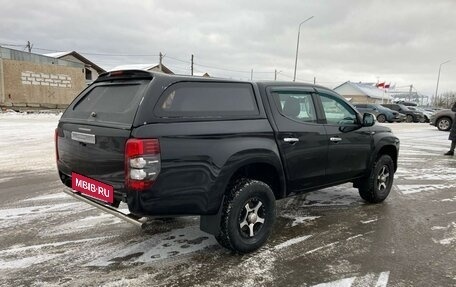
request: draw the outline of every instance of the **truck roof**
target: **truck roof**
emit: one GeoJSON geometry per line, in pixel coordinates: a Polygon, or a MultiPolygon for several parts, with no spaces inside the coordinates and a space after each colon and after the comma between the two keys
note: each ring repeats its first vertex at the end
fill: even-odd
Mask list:
{"type": "Polygon", "coordinates": [[[142,78],[146,77],[149,78],[157,78],[155,77],[163,78],[167,77],[169,78],[178,79],[182,81],[205,81],[209,82],[213,81],[231,83],[255,83],[259,85],[266,86],[272,86],[270,85],[279,86],[294,86],[309,87],[329,89],[326,87],[310,83],[299,82],[283,81],[274,81],[270,80],[260,81],[250,81],[230,79],[225,78],[209,77],[196,76],[186,75],[178,75],[174,74],[172,75],[159,72],[140,70],[118,70],[116,71],[112,71],[101,74],[95,82],[97,82],[109,80],[113,77],[122,77],[122,75],[132,75],[128,78],[133,78],[137,77],[142,78]]]}

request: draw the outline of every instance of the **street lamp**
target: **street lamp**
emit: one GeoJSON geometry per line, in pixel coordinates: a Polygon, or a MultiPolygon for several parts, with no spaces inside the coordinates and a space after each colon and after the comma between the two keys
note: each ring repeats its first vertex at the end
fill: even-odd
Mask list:
{"type": "Polygon", "coordinates": [[[313,18],[315,16],[312,16],[307,19],[303,21],[299,24],[297,40],[297,45],[295,61],[294,74],[293,81],[297,80],[296,79],[297,62],[298,58],[299,42],[300,35],[300,31],[301,25],[313,18]]]}
{"type": "Polygon", "coordinates": [[[438,102],[438,91],[439,81],[441,70],[442,65],[443,65],[451,61],[449,60],[446,61],[440,64],[438,74],[436,89],[435,96],[435,103],[437,106],[438,102]]]}

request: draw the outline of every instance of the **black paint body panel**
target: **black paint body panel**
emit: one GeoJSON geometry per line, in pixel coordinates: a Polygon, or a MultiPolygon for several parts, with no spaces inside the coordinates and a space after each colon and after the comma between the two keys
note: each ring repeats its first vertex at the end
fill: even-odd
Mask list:
{"type": "MultiPolygon", "coordinates": [[[[71,172],[75,172],[114,186],[116,201],[125,200],[131,212],[140,215],[211,215],[218,212],[229,180],[241,168],[247,165],[259,163],[272,166],[278,176],[279,187],[275,194],[278,198],[354,180],[365,175],[383,146],[390,146],[398,150],[398,140],[391,132],[384,129],[375,133],[376,127],[354,127],[348,131],[320,123],[305,125],[291,125],[277,114],[268,99],[268,89],[272,87],[284,87],[311,90],[317,95],[317,90],[326,88],[305,84],[270,82],[252,83],[259,115],[215,118],[160,118],[153,113],[157,100],[167,88],[177,82],[219,82],[228,84],[235,81],[178,76],[170,76],[152,72],[153,79],[147,85],[131,125],[97,122],[90,119],[66,118],[64,114],[58,125],[58,149],[60,158],[57,165],[63,184],[71,187],[71,172]],[[143,191],[133,191],[125,189],[125,143],[130,138],[157,138],[160,144],[161,171],[152,187],[143,191]],[[95,134],[96,144],[83,143],[72,140],[70,135],[72,131],[95,134]],[[329,138],[335,135],[342,136],[346,141],[334,147],[330,147],[329,138]],[[301,140],[295,145],[285,144],[282,137],[295,136],[301,140]]],[[[93,85],[106,85],[108,81],[105,77],[100,83],[96,81],[93,85]]],[[[79,97],[67,109],[73,108],[79,97]]]]}

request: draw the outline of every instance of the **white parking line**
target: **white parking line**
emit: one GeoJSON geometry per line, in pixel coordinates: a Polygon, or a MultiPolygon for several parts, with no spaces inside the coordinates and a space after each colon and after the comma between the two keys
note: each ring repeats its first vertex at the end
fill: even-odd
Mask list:
{"type": "Polygon", "coordinates": [[[374,286],[377,287],[386,287],[389,279],[389,275],[390,273],[389,271],[387,272],[382,272],[380,275],[376,285],[374,286]]]}
{"type": "Polygon", "coordinates": [[[319,247],[306,252],[305,254],[310,254],[322,249],[331,247],[339,243],[337,240],[336,242],[335,242],[322,246],[319,247]]]}
{"type": "Polygon", "coordinates": [[[313,235],[305,235],[307,236],[298,237],[288,240],[280,244],[275,246],[274,248],[277,250],[283,249],[284,248],[301,242],[307,239],[313,235]]]}

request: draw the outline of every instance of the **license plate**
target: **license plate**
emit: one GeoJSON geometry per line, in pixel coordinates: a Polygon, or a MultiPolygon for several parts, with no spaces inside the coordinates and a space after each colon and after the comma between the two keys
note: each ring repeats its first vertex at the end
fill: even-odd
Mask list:
{"type": "Polygon", "coordinates": [[[96,140],[95,139],[95,135],[91,134],[82,133],[78,132],[71,132],[71,139],[77,141],[86,143],[95,144],[96,140]]]}
{"type": "Polygon", "coordinates": [[[73,172],[72,175],[72,189],[90,197],[109,203],[113,203],[114,197],[113,187],[109,185],[103,183],[81,175],[73,172]]]}

